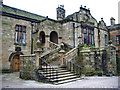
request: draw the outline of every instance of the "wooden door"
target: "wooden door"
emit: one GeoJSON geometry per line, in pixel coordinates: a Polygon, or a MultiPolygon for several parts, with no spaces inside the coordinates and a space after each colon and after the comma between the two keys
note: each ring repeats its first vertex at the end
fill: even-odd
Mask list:
{"type": "Polygon", "coordinates": [[[12,71],[14,72],[18,72],[20,69],[20,57],[21,56],[17,55],[13,57],[12,64],[12,71]]]}

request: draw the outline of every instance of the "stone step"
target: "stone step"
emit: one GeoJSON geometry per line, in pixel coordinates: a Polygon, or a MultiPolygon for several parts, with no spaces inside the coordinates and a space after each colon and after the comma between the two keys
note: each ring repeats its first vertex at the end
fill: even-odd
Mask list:
{"type": "Polygon", "coordinates": [[[77,77],[79,78],[76,78],[65,80],[57,82],[54,82],[55,85],[67,83],[79,80],[81,80],[81,78],[77,77]]]}
{"type": "Polygon", "coordinates": [[[38,72],[43,74],[48,75],[50,74],[50,76],[52,72],[52,75],[55,75],[56,73],[60,75],[63,74],[70,74],[72,72],[66,71],[57,71],[59,72],[54,71],[50,72],[50,71],[45,72],[47,71],[40,71],[42,70],[38,71],[38,72]]]}
{"type": "Polygon", "coordinates": [[[78,76],[67,76],[69,77],[64,77],[52,79],[51,82],[57,82],[64,81],[72,79],[78,78],[78,76]]]}
{"type": "Polygon", "coordinates": [[[51,76],[53,75],[49,76],[51,75],[45,77],[49,79],[50,77],[50,79],[59,78],[69,77],[74,76],[78,76],[74,74],[67,74],[61,75],[57,74],[59,75],[55,75],[51,76]]]}
{"type": "MultiPolygon", "coordinates": [[[[69,73],[67,74],[58,74],[57,77],[60,78],[60,77],[73,76],[77,74],[69,73]]],[[[53,76],[53,77],[57,75],[55,74],[53,75],[50,76],[53,76]]],[[[51,77],[49,76],[51,75],[47,75],[46,77],[51,77]]]]}
{"type": "MultiPolygon", "coordinates": [[[[62,75],[71,74],[71,72],[59,72],[58,74],[57,72],[58,75],[62,75]]],[[[56,74],[56,73],[52,73],[52,74],[49,73],[44,75],[47,77],[49,77],[51,75],[52,76],[56,76],[56,74]]],[[[43,72],[43,74],[44,74],[44,73],[43,72]]]]}
{"type": "MultiPolygon", "coordinates": [[[[49,71],[53,72],[57,72],[55,71],[62,72],[67,72],[69,70],[61,69],[62,70],[56,69],[47,69],[48,73],[49,71]]],[[[41,70],[44,72],[47,70],[45,69],[41,70]]]]}
{"type": "Polygon", "coordinates": [[[39,70],[39,73],[41,73],[49,80],[51,80],[49,81],[55,84],[60,84],[74,81],[80,79],[80,76],[74,73],[69,71],[64,68],[60,68],[52,69],[49,67],[47,67],[47,71],[46,73],[46,69],[45,71],[46,67],[45,67],[41,70],[39,70]]]}

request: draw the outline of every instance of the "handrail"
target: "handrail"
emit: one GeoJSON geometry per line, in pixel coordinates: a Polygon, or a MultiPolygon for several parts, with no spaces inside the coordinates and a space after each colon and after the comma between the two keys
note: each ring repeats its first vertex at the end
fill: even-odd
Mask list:
{"type": "Polygon", "coordinates": [[[61,46],[53,42],[49,41],[48,40],[49,44],[49,47],[52,49],[57,49],[55,48],[59,47],[61,46]]]}
{"type": "Polygon", "coordinates": [[[49,43],[54,44],[54,45],[59,47],[60,45],[50,41],[48,41],[49,43]]]}
{"type": "Polygon", "coordinates": [[[54,54],[62,48],[60,47],[56,47],[58,48],[54,49],[51,51],[43,55],[41,55],[41,58],[45,58],[51,56],[53,54],[54,54]]]}
{"type": "Polygon", "coordinates": [[[40,62],[41,65],[39,65],[39,69],[40,69],[44,68],[42,67],[45,66],[45,69],[44,69],[47,74],[48,72],[48,66],[50,70],[49,69],[49,74],[50,78],[47,79],[51,80],[55,80],[57,83],[58,79],[58,71],[60,70],[58,70],[47,62],[46,59],[50,60],[49,59],[49,55],[50,56],[54,54],[60,50],[61,48],[61,46],[50,41],[47,41],[51,44],[53,44],[51,45],[55,47],[53,48],[52,46],[52,50],[47,53],[46,53],[40,56],[42,57],[39,58],[40,62]],[[52,70],[56,71],[53,73],[52,70]],[[53,76],[53,74],[54,74],[54,75],[53,76]]]}
{"type": "Polygon", "coordinates": [[[47,71],[49,65],[50,69],[49,67],[50,71],[49,69],[49,76],[51,77],[47,79],[52,80],[54,80],[54,78],[57,83],[58,79],[58,71],[60,70],[58,70],[54,67],[41,58],[38,59],[41,60],[41,64],[40,68],[42,69],[43,67],[41,66],[45,65],[45,72],[48,73],[48,69],[47,71]],[[56,71],[53,73],[52,70],[56,71]],[[55,76],[52,76],[53,75],[55,76]]]}
{"type": "Polygon", "coordinates": [[[70,51],[65,54],[65,56],[69,55],[69,54],[79,48],[77,47],[74,48],[70,50],[70,51]]]}
{"type": "Polygon", "coordinates": [[[76,47],[72,49],[64,55],[64,58],[66,59],[73,60],[71,59],[77,56],[77,54],[78,48],[76,47]],[[77,51],[76,52],[76,50],[77,50],[77,51]]]}

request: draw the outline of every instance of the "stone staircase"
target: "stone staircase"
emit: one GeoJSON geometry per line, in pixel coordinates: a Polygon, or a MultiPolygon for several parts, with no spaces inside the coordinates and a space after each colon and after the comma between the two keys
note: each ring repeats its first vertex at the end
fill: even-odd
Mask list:
{"type": "MultiPolygon", "coordinates": [[[[40,61],[40,66],[37,70],[36,75],[37,73],[38,81],[40,81],[47,82],[55,84],[61,84],[65,83],[70,82],[81,79],[80,77],[81,73],[81,67],[75,63],[71,61],[73,60],[71,59],[74,59],[77,54],[78,51],[76,50],[78,50],[76,46],[76,48],[71,48],[71,50],[70,50],[64,55],[64,59],[63,61],[64,63],[64,67],[60,67],[59,65],[55,66],[55,61],[53,63],[49,63],[52,62],[51,57],[53,60],[56,56],[57,58],[57,53],[59,52],[61,48],[60,46],[50,42],[51,46],[57,47],[55,48],[50,52],[41,56],[39,59],[40,61]]],[[[59,58],[58,56],[58,59],[56,61],[60,61],[58,60],[59,58]]]]}
{"type": "Polygon", "coordinates": [[[75,72],[71,72],[68,70],[65,69],[67,68],[60,68],[60,67],[52,69],[54,68],[51,67],[43,67],[43,68],[38,70],[39,77],[40,75],[44,75],[45,78],[43,79],[46,80],[48,82],[55,84],[61,84],[70,82],[78,80],[80,80],[80,75],[76,74],[75,72]]]}

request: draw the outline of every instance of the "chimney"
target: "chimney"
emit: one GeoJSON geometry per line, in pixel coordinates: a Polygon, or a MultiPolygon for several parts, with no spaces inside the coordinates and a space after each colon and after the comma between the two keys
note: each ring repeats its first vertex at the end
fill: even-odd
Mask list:
{"type": "Polygon", "coordinates": [[[110,19],[111,26],[112,25],[116,24],[115,23],[115,20],[112,16],[110,19]]]}
{"type": "Polygon", "coordinates": [[[64,5],[59,5],[61,6],[58,6],[57,10],[56,8],[57,12],[57,20],[63,20],[65,17],[65,12],[64,5]]]}

